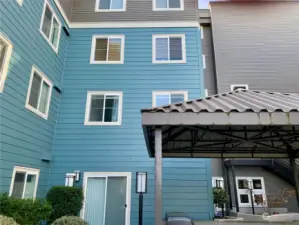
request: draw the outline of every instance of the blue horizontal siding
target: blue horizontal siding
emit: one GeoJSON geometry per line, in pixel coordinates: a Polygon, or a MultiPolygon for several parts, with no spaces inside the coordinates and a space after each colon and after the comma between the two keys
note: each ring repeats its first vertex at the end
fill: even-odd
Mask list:
{"type": "MultiPolygon", "coordinates": [[[[34,113],[25,108],[25,105],[31,71],[33,65],[37,66],[51,81],[54,85],[61,86],[63,73],[64,59],[66,55],[67,37],[62,29],[58,54],[56,54],[42,35],[39,30],[42,13],[44,4],[44,0],[36,1],[24,1],[22,7],[14,0],[5,0],[0,2],[0,8],[1,22],[0,31],[10,40],[13,45],[13,50],[4,87],[4,91],[0,96],[0,119],[1,154],[0,161],[0,192],[8,192],[11,180],[13,166],[20,166],[40,169],[40,176],[37,196],[45,195],[48,185],[50,168],[51,164],[40,160],[43,153],[52,153],[54,132],[55,127],[60,95],[53,88],[48,120],[45,120],[34,113]]],[[[52,8],[58,12],[51,0],[52,8]]],[[[63,21],[60,15],[58,16],[63,25],[63,21]]]]}
{"type": "MultiPolygon", "coordinates": [[[[148,171],[148,192],[144,197],[144,224],[154,224],[154,159],[149,159],[141,127],[141,108],[152,107],[152,91],[167,90],[179,90],[188,91],[189,99],[199,98],[201,94],[202,79],[200,39],[199,30],[195,28],[121,28],[119,29],[71,29],[66,58],[64,73],[63,92],[61,98],[55,135],[53,155],[53,167],[51,173],[51,185],[64,184],[65,173],[77,170],[84,172],[132,172],[132,191],[131,224],[136,225],[138,216],[138,196],[134,193],[135,187],[135,171],[148,171]],[[87,92],[92,90],[123,91],[123,107],[122,124],[118,126],[84,126],[84,121],[87,92]],[[91,40],[93,34],[120,34],[125,35],[125,41],[124,64],[118,65],[90,65],[91,40]],[[152,64],[152,34],[186,34],[186,40],[187,64],[152,64]]],[[[205,159],[163,159],[163,211],[182,211],[186,212],[196,219],[212,219],[212,210],[210,166],[210,161],[205,159]]],[[[82,180],[77,185],[82,185],[82,180]]]]}

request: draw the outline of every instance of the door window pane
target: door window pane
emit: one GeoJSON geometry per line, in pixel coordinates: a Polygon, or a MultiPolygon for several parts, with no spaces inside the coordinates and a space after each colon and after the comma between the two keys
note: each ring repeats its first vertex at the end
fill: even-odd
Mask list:
{"type": "Polygon", "coordinates": [[[103,121],[103,117],[104,103],[104,95],[99,95],[95,96],[92,96],[91,103],[91,107],[90,112],[89,121],[94,121],[99,122],[103,121]]]}
{"type": "Polygon", "coordinates": [[[98,0],[100,1],[99,8],[100,9],[110,9],[110,5],[112,0],[98,0]]]}
{"type": "Polygon", "coordinates": [[[166,38],[157,38],[156,41],[156,60],[160,61],[161,60],[167,60],[169,59],[168,52],[169,52],[168,45],[168,40],[170,39],[166,38]]]}
{"type": "Polygon", "coordinates": [[[52,44],[56,47],[57,47],[58,42],[59,30],[60,26],[57,20],[55,19],[57,18],[53,18],[52,32],[51,39],[52,40],[50,40],[52,44]]]}
{"type": "Polygon", "coordinates": [[[264,203],[263,199],[263,195],[261,194],[254,194],[254,203],[257,205],[263,205],[264,203]]]}
{"type": "Polygon", "coordinates": [[[246,180],[238,180],[238,189],[248,189],[249,188],[248,185],[248,181],[246,180]]]}
{"type": "Polygon", "coordinates": [[[241,194],[240,197],[240,202],[243,203],[249,203],[249,196],[246,194],[241,194]]]}
{"type": "Polygon", "coordinates": [[[2,69],[4,64],[6,52],[7,47],[0,39],[0,78],[1,80],[2,73],[2,69]]]}
{"type": "Polygon", "coordinates": [[[253,184],[253,189],[262,189],[262,184],[261,180],[257,179],[254,179],[252,180],[253,184]]]}
{"type": "Polygon", "coordinates": [[[28,173],[26,182],[25,187],[24,197],[22,198],[33,198],[34,196],[35,187],[36,181],[36,175],[30,174],[29,175],[28,173]]]}
{"type": "Polygon", "coordinates": [[[109,41],[109,46],[108,61],[120,61],[121,59],[121,39],[119,38],[110,38],[109,41]]]}
{"type": "Polygon", "coordinates": [[[47,83],[43,82],[43,84],[41,94],[39,106],[39,111],[45,114],[47,109],[48,103],[48,99],[50,87],[49,86],[47,83]]]}
{"type": "Polygon", "coordinates": [[[52,19],[52,15],[53,15],[50,9],[47,4],[46,8],[43,21],[42,30],[45,35],[49,38],[50,34],[51,26],[52,19]]]}
{"type": "Polygon", "coordinates": [[[13,186],[13,188],[11,196],[17,198],[22,198],[24,187],[25,180],[26,174],[25,172],[16,172],[15,175],[13,186]]]}
{"type": "Polygon", "coordinates": [[[29,101],[29,105],[37,109],[39,96],[40,92],[41,84],[42,80],[40,76],[35,73],[34,73],[31,86],[29,101]]]}
{"type": "Polygon", "coordinates": [[[111,8],[112,9],[123,9],[123,0],[110,0],[112,1],[111,8]]]}
{"type": "Polygon", "coordinates": [[[171,38],[169,39],[170,43],[170,60],[182,60],[182,39],[180,38],[171,38]]]}

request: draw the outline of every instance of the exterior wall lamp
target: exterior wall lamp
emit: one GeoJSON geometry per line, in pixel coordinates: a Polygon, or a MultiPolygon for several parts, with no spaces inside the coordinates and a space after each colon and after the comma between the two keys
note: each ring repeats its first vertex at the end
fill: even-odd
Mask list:
{"type": "Polygon", "coordinates": [[[139,195],[139,215],[138,224],[141,225],[143,224],[143,194],[147,192],[147,172],[137,172],[136,175],[136,193],[140,194],[139,195]]]}

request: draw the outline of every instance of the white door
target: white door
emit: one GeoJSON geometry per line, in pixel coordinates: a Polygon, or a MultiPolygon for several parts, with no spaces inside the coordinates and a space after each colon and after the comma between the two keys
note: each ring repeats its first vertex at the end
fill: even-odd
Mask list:
{"type": "Polygon", "coordinates": [[[115,172],[111,173],[93,172],[85,172],[84,175],[84,204],[82,214],[83,219],[87,221],[91,225],[129,225],[130,221],[130,204],[131,182],[131,173],[119,173],[115,172]]]}

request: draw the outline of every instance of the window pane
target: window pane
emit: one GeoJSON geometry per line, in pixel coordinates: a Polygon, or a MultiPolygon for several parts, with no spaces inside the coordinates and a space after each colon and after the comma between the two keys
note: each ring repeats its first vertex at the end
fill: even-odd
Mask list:
{"type": "Polygon", "coordinates": [[[48,99],[50,87],[49,86],[47,83],[43,82],[43,84],[41,94],[39,106],[39,111],[45,114],[46,112],[47,107],[48,103],[48,99]]]}
{"type": "Polygon", "coordinates": [[[90,113],[89,117],[89,121],[91,121],[102,122],[103,116],[104,97],[104,95],[99,95],[97,96],[92,96],[91,101],[90,113]]]}
{"type": "Polygon", "coordinates": [[[110,1],[112,0],[100,0],[99,9],[110,9],[110,1]]]}
{"type": "Polygon", "coordinates": [[[57,22],[56,18],[53,19],[52,32],[51,38],[50,40],[52,44],[53,44],[56,48],[58,43],[58,39],[59,27],[60,27],[58,21],[57,22]]]}
{"type": "Polygon", "coordinates": [[[264,201],[263,196],[262,194],[254,194],[254,203],[257,205],[263,205],[264,201]]]}
{"type": "Polygon", "coordinates": [[[25,177],[26,173],[22,172],[16,172],[14,180],[12,193],[11,196],[14,197],[18,198],[22,198],[23,190],[25,181],[25,177]]]}
{"type": "Polygon", "coordinates": [[[166,95],[157,95],[156,98],[156,106],[159,106],[166,105],[170,104],[170,97],[167,93],[166,95]]]}
{"type": "Polygon", "coordinates": [[[180,8],[180,0],[169,0],[169,8],[180,8]]]}
{"type": "Polygon", "coordinates": [[[109,41],[109,48],[108,61],[120,61],[121,49],[121,39],[119,38],[110,38],[109,41]]]}
{"type": "Polygon", "coordinates": [[[95,61],[106,61],[107,57],[107,45],[108,41],[107,38],[100,38],[102,39],[97,39],[96,42],[95,57],[95,61]]]}
{"type": "Polygon", "coordinates": [[[106,96],[105,107],[105,116],[104,121],[107,122],[117,122],[118,120],[118,112],[119,100],[119,96],[106,96]]]}
{"type": "Polygon", "coordinates": [[[51,24],[52,17],[52,13],[48,6],[46,6],[46,8],[43,21],[42,30],[45,35],[49,38],[50,34],[51,24]]]}
{"type": "Polygon", "coordinates": [[[168,38],[156,38],[156,60],[160,61],[164,60],[168,60],[168,38]]]}
{"type": "Polygon", "coordinates": [[[29,105],[37,109],[38,102],[40,89],[41,85],[41,78],[42,77],[38,76],[35,72],[33,76],[32,83],[30,93],[29,101],[29,105]]]}
{"type": "Polygon", "coordinates": [[[111,8],[112,9],[123,9],[123,0],[110,0],[112,1],[111,8]]]}
{"type": "Polygon", "coordinates": [[[156,8],[168,8],[167,1],[168,0],[156,0],[156,8]]]}
{"type": "Polygon", "coordinates": [[[170,38],[170,60],[182,60],[182,42],[181,38],[170,38]]]}
{"type": "Polygon", "coordinates": [[[248,189],[248,181],[246,180],[238,180],[238,188],[241,189],[248,189]]]}
{"type": "Polygon", "coordinates": [[[36,175],[28,174],[27,177],[26,183],[25,187],[24,198],[33,198],[34,196],[34,192],[36,180],[36,175]]]}
{"type": "Polygon", "coordinates": [[[4,63],[6,52],[7,47],[0,39],[0,78],[1,80],[2,70],[4,63]]]}
{"type": "Polygon", "coordinates": [[[180,94],[171,94],[171,104],[174,103],[183,102],[184,100],[184,95],[180,94]]]}
{"type": "Polygon", "coordinates": [[[240,198],[241,203],[249,203],[249,196],[246,194],[242,194],[241,193],[240,198]]]}
{"type": "Polygon", "coordinates": [[[254,179],[252,180],[253,184],[253,189],[262,189],[262,184],[261,180],[257,179],[254,179]]]}

